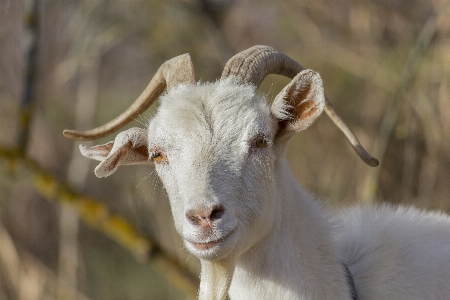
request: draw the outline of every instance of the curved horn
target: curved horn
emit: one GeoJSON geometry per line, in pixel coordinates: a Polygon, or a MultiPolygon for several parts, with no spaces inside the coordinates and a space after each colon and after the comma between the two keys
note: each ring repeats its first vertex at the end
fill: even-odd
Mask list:
{"type": "Polygon", "coordinates": [[[65,137],[80,140],[93,140],[101,138],[110,134],[118,130],[133,120],[137,116],[149,108],[154,101],[160,96],[166,87],[169,90],[174,86],[178,84],[196,84],[194,68],[189,54],[184,54],[171,59],[162,64],[145,89],[142,93],[131,106],[117,117],[109,122],[97,128],[85,131],[65,130],[63,133],[65,137]]]}
{"type": "MultiPolygon", "coordinates": [[[[285,76],[292,79],[300,72],[306,69],[289,57],[277,51],[271,47],[265,46],[254,46],[233,56],[227,63],[222,74],[221,79],[232,76],[242,83],[255,85],[257,87],[261,84],[265,77],[270,74],[277,74],[285,76]]],[[[354,150],[363,161],[370,166],[375,167],[379,164],[378,160],[370,155],[362,146],[355,135],[325,95],[326,106],[325,111],[329,117],[344,134],[354,150]]]]}

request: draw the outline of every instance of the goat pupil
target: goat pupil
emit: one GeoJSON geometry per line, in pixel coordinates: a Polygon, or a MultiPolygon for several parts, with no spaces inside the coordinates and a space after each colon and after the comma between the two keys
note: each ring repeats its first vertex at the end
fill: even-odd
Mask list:
{"type": "Polygon", "coordinates": [[[256,141],[256,145],[258,148],[262,148],[267,147],[268,143],[267,142],[264,138],[260,138],[256,141]]]}

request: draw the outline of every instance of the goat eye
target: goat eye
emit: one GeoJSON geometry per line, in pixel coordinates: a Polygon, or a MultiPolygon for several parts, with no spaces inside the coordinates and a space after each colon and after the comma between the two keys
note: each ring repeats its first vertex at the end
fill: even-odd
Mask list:
{"type": "Polygon", "coordinates": [[[154,161],[155,163],[159,163],[168,162],[168,160],[167,156],[162,150],[158,149],[151,149],[151,155],[149,159],[154,161]]]}
{"type": "Polygon", "coordinates": [[[255,140],[254,145],[258,148],[263,148],[267,147],[269,143],[267,139],[264,137],[259,137],[255,140]]]}
{"type": "Polygon", "coordinates": [[[163,153],[158,153],[152,158],[155,163],[167,162],[168,161],[167,156],[163,153]]]}

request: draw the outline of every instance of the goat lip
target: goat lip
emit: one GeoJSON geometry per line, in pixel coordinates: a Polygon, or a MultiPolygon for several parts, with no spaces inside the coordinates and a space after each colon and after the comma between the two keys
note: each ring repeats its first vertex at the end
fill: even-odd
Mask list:
{"type": "Polygon", "coordinates": [[[206,250],[211,249],[218,245],[223,243],[234,231],[233,229],[232,231],[227,234],[226,235],[215,240],[203,243],[201,241],[200,243],[187,240],[192,246],[198,250],[206,250]]]}
{"type": "Polygon", "coordinates": [[[222,242],[219,240],[215,241],[213,241],[206,243],[191,243],[196,249],[201,250],[207,250],[212,248],[222,242]]]}

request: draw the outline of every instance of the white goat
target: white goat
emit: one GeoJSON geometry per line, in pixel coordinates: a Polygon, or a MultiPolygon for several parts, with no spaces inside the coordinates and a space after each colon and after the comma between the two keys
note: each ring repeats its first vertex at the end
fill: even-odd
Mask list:
{"type": "Polygon", "coordinates": [[[168,193],[176,228],[189,251],[200,259],[202,268],[199,299],[224,299],[227,293],[234,299],[450,299],[450,218],[442,214],[420,212],[411,208],[374,207],[368,206],[345,210],[333,216],[299,185],[292,175],[285,156],[286,143],[292,134],[308,127],[324,109],[346,135],[359,155],[370,165],[377,166],[377,161],[368,155],[325,97],[320,76],[313,71],[304,69],[292,59],[267,46],[256,46],[238,54],[229,61],[220,80],[213,83],[196,83],[192,64],[189,55],[178,56],[162,65],[144,92],[128,110],[104,126],[85,132],[66,130],[64,134],[68,137],[84,140],[99,138],[115,131],[141,113],[167,88],[158,111],[146,129],[133,128],[120,133],[113,142],[90,148],[79,146],[84,156],[102,161],[94,171],[99,178],[109,176],[122,164],[153,163],[168,193]],[[256,94],[257,88],[267,74],[281,74],[294,79],[275,99],[270,109],[264,97],[256,94]]]}

